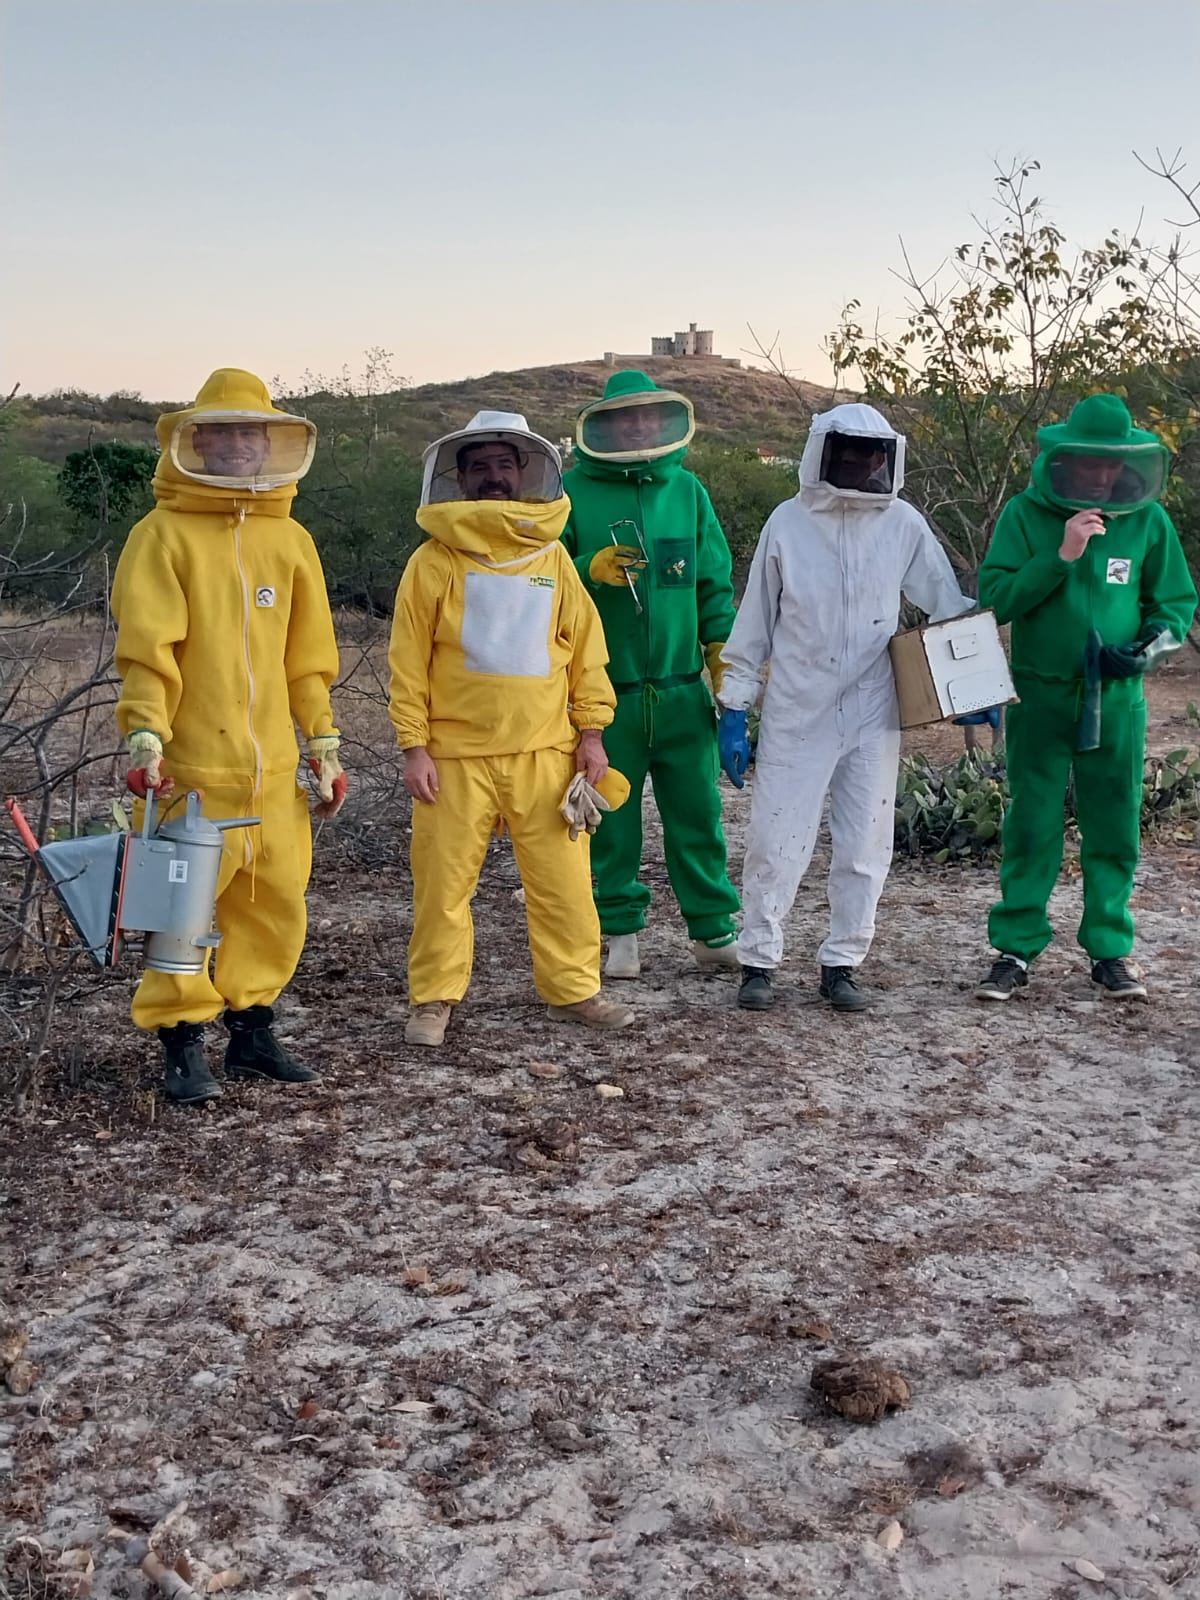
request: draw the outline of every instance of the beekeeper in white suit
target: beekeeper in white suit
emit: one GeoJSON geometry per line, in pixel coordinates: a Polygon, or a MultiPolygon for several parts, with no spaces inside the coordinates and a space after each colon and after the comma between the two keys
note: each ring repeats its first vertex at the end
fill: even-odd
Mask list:
{"type": "Polygon", "coordinates": [[[737,1003],[761,1011],[773,1005],[772,975],[784,957],[783,925],[812,856],[827,794],[833,857],[829,876],[830,932],[819,952],[821,996],[839,1011],[861,1011],[868,1003],[854,976],[873,942],[876,908],[891,861],[900,727],[888,642],[897,630],[902,595],[936,621],[964,613],[975,604],[960,591],[949,562],[921,514],[897,497],[903,484],[904,440],[873,407],[849,403],[815,417],[800,465],[800,492],[773,512],[762,531],[737,619],[725,648],[719,736],[722,767],[739,788],[749,760],[746,713],[763,698],[743,880],[744,925],[737,946],[743,975],[737,1003]]]}

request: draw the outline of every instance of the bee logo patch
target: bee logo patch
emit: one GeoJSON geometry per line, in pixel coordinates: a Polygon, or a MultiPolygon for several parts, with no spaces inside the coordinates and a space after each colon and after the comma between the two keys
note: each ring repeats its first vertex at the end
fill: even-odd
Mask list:
{"type": "Polygon", "coordinates": [[[276,592],[274,587],[265,586],[256,588],[256,608],[273,608],[275,604],[276,592]]]}
{"type": "Polygon", "coordinates": [[[1110,558],[1107,562],[1107,582],[1113,584],[1128,585],[1131,577],[1132,563],[1130,559],[1120,558],[1110,558]]]}

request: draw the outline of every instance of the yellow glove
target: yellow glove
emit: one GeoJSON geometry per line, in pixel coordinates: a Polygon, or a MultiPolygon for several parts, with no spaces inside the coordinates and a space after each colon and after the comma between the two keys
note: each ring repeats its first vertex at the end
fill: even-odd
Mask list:
{"type": "Polygon", "coordinates": [[[719,699],[725,668],[720,658],[725,645],[726,641],[715,641],[703,647],[705,663],[709,672],[714,697],[719,699]]]}
{"type": "Polygon", "coordinates": [[[341,736],[334,734],[310,737],[307,741],[307,749],[311,767],[317,777],[319,803],[315,813],[322,818],[335,816],[344,802],[347,790],[347,781],[338,757],[341,736]]]}
{"type": "Polygon", "coordinates": [[[592,558],[588,569],[589,577],[593,583],[621,586],[636,581],[638,572],[644,569],[646,563],[640,552],[636,548],[625,546],[608,546],[598,550],[592,558]]]}
{"type": "Polygon", "coordinates": [[[567,790],[560,808],[561,814],[568,825],[570,840],[575,841],[581,831],[586,831],[589,836],[595,833],[602,819],[602,814],[612,809],[609,802],[587,782],[583,773],[576,773],[567,790]]]}

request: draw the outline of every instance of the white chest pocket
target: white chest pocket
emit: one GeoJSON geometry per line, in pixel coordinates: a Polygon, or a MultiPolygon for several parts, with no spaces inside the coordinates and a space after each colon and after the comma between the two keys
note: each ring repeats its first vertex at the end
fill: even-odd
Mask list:
{"type": "Polygon", "coordinates": [[[555,592],[554,583],[538,583],[525,576],[470,571],[466,575],[461,641],[468,671],[478,674],[546,679],[550,674],[549,638],[555,592]]]}

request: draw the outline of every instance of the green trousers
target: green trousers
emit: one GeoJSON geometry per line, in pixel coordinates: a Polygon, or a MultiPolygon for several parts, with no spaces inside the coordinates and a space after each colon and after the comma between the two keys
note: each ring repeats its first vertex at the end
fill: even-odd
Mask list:
{"type": "Polygon", "coordinates": [[[667,687],[644,686],[618,694],[615,721],[603,736],[610,763],[628,778],[633,792],[623,807],[604,818],[592,841],[591,856],[601,928],[607,936],[634,933],[644,928],[652,891],[639,880],[643,842],[642,794],[649,775],[662,821],[667,872],[691,938],[710,943],[726,942],[734,936],[739,898],[728,877],[721,813],[716,725],[712,701],[704,682],[698,679],[667,687]]]}
{"type": "Polygon", "coordinates": [[[1134,924],[1128,905],[1140,848],[1140,818],[1146,725],[1146,707],[1141,679],[1106,682],[1103,689],[1101,745],[1099,749],[1081,754],[1074,749],[1081,697],[1077,686],[1024,679],[1016,685],[1021,702],[1008,710],[1007,754],[1011,801],[1004,825],[1000,885],[1002,899],[991,910],[988,939],[996,949],[1031,962],[1053,938],[1046,908],[1061,867],[1064,837],[1064,807],[1070,776],[1074,772],[1076,815],[1080,833],[1084,904],[1077,939],[1093,961],[1128,956],[1134,944],[1134,924]]]}

